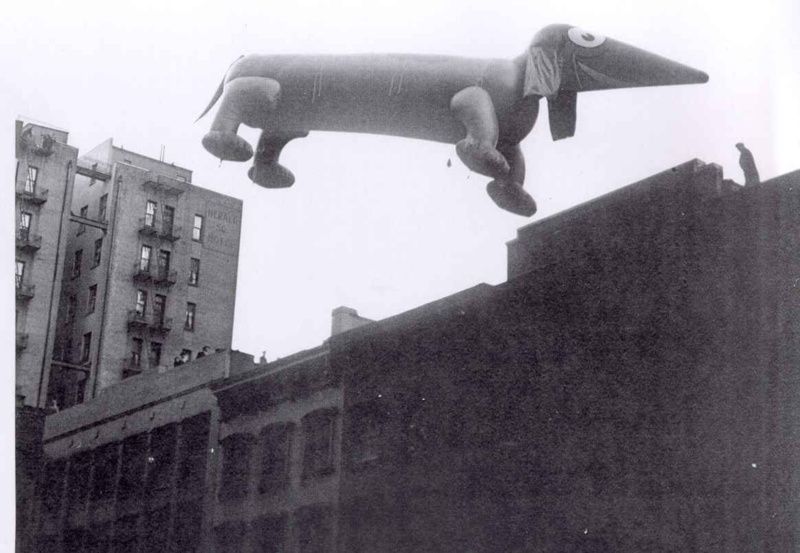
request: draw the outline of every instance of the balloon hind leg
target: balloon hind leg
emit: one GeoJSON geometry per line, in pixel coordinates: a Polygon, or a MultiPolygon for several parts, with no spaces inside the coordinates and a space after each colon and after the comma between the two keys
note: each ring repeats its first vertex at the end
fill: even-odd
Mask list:
{"type": "Polygon", "coordinates": [[[450,108],[453,114],[464,126],[467,132],[467,136],[456,144],[456,152],[464,164],[471,170],[483,175],[498,178],[505,176],[510,171],[509,164],[503,155],[496,149],[499,133],[499,126],[493,102],[488,92],[479,86],[471,86],[460,91],[453,96],[450,103],[450,108]]]}
{"type": "Polygon", "coordinates": [[[255,183],[268,188],[282,188],[289,187],[294,183],[295,178],[291,171],[277,162],[282,150],[289,141],[293,139],[308,136],[308,131],[273,133],[262,131],[255,153],[254,163],[248,172],[249,178],[255,183]]]}
{"type": "Polygon", "coordinates": [[[507,176],[493,180],[487,186],[487,193],[497,206],[503,209],[516,214],[529,217],[535,214],[537,207],[535,201],[523,188],[525,177],[525,161],[519,144],[512,145],[506,144],[499,144],[498,149],[510,163],[510,170],[507,176]]]}
{"type": "Polygon", "coordinates": [[[212,154],[222,160],[246,161],[253,156],[253,149],[247,141],[236,134],[241,123],[252,127],[263,128],[266,117],[275,107],[280,93],[280,84],[272,79],[257,77],[240,77],[226,83],[222,99],[210,131],[204,137],[202,141],[204,147],[212,154]]]}

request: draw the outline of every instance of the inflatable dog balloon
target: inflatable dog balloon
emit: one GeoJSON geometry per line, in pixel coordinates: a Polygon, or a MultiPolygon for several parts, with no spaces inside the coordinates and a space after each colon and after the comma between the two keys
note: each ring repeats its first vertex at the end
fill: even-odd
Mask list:
{"type": "Polygon", "coordinates": [[[512,60],[478,59],[443,56],[403,55],[355,55],[327,56],[259,55],[243,56],[232,64],[203,115],[222,99],[210,131],[203,137],[204,148],[222,160],[245,161],[254,156],[252,146],[236,134],[240,124],[262,129],[249,177],[262,186],[275,188],[292,186],[295,176],[278,162],[281,150],[291,139],[306,136],[312,130],[372,133],[430,140],[455,144],[457,155],[470,170],[492,178],[486,189],[497,206],[519,215],[530,216],[536,212],[536,202],[523,190],[525,166],[519,143],[530,132],[536,120],[540,98],[547,98],[551,134],[554,141],[575,134],[577,92],[605,89],[699,83],[709,80],[705,73],[623,43],[567,25],[559,24],[545,27],[537,33],[526,53],[512,60]]]}

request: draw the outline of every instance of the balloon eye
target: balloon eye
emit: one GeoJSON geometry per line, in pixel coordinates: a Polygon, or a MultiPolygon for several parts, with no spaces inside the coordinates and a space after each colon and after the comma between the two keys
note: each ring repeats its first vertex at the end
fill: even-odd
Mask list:
{"type": "Polygon", "coordinates": [[[604,36],[589,32],[579,28],[575,27],[568,30],[568,36],[573,43],[579,46],[587,48],[593,48],[599,46],[605,42],[605,38],[604,36]]]}

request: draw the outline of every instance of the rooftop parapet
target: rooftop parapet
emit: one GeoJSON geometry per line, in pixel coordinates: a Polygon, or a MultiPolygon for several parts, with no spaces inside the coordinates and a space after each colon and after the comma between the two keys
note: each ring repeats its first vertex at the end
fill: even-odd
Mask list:
{"type": "Polygon", "coordinates": [[[528,272],[577,256],[581,256],[594,249],[599,241],[607,241],[611,235],[616,240],[640,238],[659,225],[669,220],[675,220],[701,206],[710,199],[719,197],[742,187],[730,181],[722,179],[722,167],[695,159],[518,229],[516,238],[508,242],[508,278],[512,279],[528,272]]]}

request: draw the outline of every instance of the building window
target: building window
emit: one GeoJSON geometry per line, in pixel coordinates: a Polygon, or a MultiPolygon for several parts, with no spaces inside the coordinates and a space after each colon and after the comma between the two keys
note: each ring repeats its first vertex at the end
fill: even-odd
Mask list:
{"type": "Polygon", "coordinates": [[[101,262],[103,239],[99,238],[95,240],[94,245],[93,268],[98,266],[101,262]]]}
{"type": "Polygon", "coordinates": [[[332,532],[332,519],[330,508],[323,506],[311,506],[298,509],[295,516],[297,528],[297,553],[325,553],[331,550],[332,532]]]}
{"type": "Polygon", "coordinates": [[[42,505],[46,514],[51,517],[58,517],[61,508],[62,502],[63,483],[66,476],[66,462],[63,458],[49,461],[45,467],[45,473],[42,494],[42,505]]]}
{"type": "Polygon", "coordinates": [[[151,368],[159,366],[161,363],[162,348],[162,344],[158,342],[154,342],[150,341],[150,349],[149,364],[151,368]]]}
{"type": "Polygon", "coordinates": [[[139,497],[143,488],[144,480],[144,472],[147,461],[147,435],[143,433],[125,438],[122,444],[122,463],[118,487],[118,501],[124,501],[139,497]]]}
{"type": "Polygon", "coordinates": [[[138,546],[138,535],[137,528],[138,516],[136,514],[118,518],[115,524],[113,546],[114,553],[136,553],[138,546]]]}
{"type": "Polygon", "coordinates": [[[107,194],[103,194],[99,199],[98,212],[98,220],[105,221],[107,216],[107,201],[108,197],[107,194]]]}
{"type": "MultiPolygon", "coordinates": [[[[88,489],[91,464],[90,451],[85,451],[75,455],[70,458],[68,473],[67,492],[68,510],[73,511],[78,511],[84,507],[88,494],[88,489]]],[[[81,547],[74,549],[67,549],[65,544],[65,551],[82,551],[81,547]]]]}
{"type": "Polygon", "coordinates": [[[32,214],[28,212],[20,212],[19,225],[18,231],[20,240],[28,241],[30,235],[30,230],[32,218],[32,214]]]}
{"type": "Polygon", "coordinates": [[[157,262],[158,266],[158,279],[166,279],[169,273],[171,256],[169,251],[165,250],[159,250],[157,262]]]}
{"type": "Polygon", "coordinates": [[[103,524],[93,524],[88,527],[86,543],[85,548],[81,549],[84,551],[91,552],[101,552],[108,551],[111,541],[111,523],[107,523],[103,524]]]}
{"type": "Polygon", "coordinates": [[[141,290],[137,290],[136,304],[135,308],[137,315],[144,316],[146,312],[147,296],[147,291],[141,290]]]}
{"type": "Polygon", "coordinates": [[[154,295],[153,312],[153,316],[154,322],[160,325],[163,324],[164,320],[166,301],[166,296],[158,294],[154,295]]]}
{"type": "Polygon", "coordinates": [[[82,343],[81,348],[81,355],[80,362],[85,363],[89,361],[91,349],[91,345],[92,333],[90,332],[83,335],[82,343]]]}
{"type": "Polygon", "coordinates": [[[74,257],[72,271],[72,277],[74,278],[80,276],[81,272],[82,258],[82,253],[83,253],[81,249],[74,252],[74,257]]]}
{"type": "Polygon", "coordinates": [[[199,282],[200,262],[199,258],[190,258],[190,264],[189,285],[193,286],[197,286],[199,282]]]}
{"type": "Polygon", "coordinates": [[[24,191],[31,194],[35,193],[38,176],[38,168],[34,166],[28,166],[26,179],[24,191]]]}
{"type": "Polygon", "coordinates": [[[303,419],[303,429],[305,437],[305,444],[303,456],[303,479],[312,478],[334,473],[334,432],[336,420],[336,412],[331,409],[324,409],[307,414],[303,419]]]}
{"type": "Polygon", "coordinates": [[[142,542],[142,549],[152,552],[164,552],[169,550],[170,518],[170,505],[159,508],[153,508],[145,514],[144,518],[142,542]]]}
{"type": "MultiPolygon", "coordinates": [[[[244,538],[246,534],[246,525],[244,521],[236,521],[223,524],[214,528],[215,541],[216,545],[214,549],[215,553],[240,553],[244,547],[244,538]]],[[[257,553],[261,553],[261,549],[256,549],[257,553]]]]}
{"type": "Polygon", "coordinates": [[[194,216],[194,220],[192,234],[192,240],[196,241],[201,242],[203,237],[202,233],[203,227],[203,216],[196,214],[194,216]]]}
{"type": "Polygon", "coordinates": [[[91,313],[94,312],[96,306],[97,292],[97,286],[96,284],[89,287],[88,293],[87,306],[87,313],[91,313]]]}
{"type": "MultiPolygon", "coordinates": [[[[79,214],[81,218],[88,218],[88,205],[80,208],[80,214],[79,214]]],[[[79,235],[85,232],[86,228],[86,224],[81,223],[79,226],[77,233],[79,235]]]]}
{"type": "Polygon", "coordinates": [[[203,413],[185,420],[181,424],[181,442],[178,472],[178,485],[181,490],[193,492],[202,492],[205,486],[206,465],[208,454],[208,440],[210,425],[210,413],[203,413]]]}
{"type": "MultiPolygon", "coordinates": [[[[68,338],[64,346],[63,356],[62,357],[64,361],[70,362],[72,361],[73,353],[73,342],[72,338],[68,338]]],[[[63,401],[59,403],[63,405],[63,401]]]]}
{"type": "Polygon", "coordinates": [[[152,250],[150,246],[146,245],[142,245],[141,250],[139,267],[140,271],[149,272],[150,268],[150,262],[152,250]]]}
{"type": "Polygon", "coordinates": [[[141,358],[143,350],[143,340],[140,338],[133,338],[132,343],[131,359],[131,363],[134,368],[138,368],[141,367],[141,358]]]}
{"type": "Polygon", "coordinates": [[[177,504],[175,511],[172,537],[173,551],[179,551],[182,553],[197,553],[199,550],[200,541],[202,530],[203,507],[200,501],[188,502],[177,504]]]}
{"type": "Polygon", "coordinates": [[[291,446],[292,426],[288,424],[270,425],[261,432],[261,463],[258,490],[260,494],[270,493],[285,487],[289,484],[291,460],[291,446]]]}
{"type": "Polygon", "coordinates": [[[84,544],[88,531],[83,527],[78,527],[76,528],[69,528],[64,531],[64,551],[84,551],[84,544]]]}
{"type": "Polygon", "coordinates": [[[287,549],[286,544],[287,514],[257,518],[253,522],[253,531],[254,551],[261,553],[284,553],[287,549]]]}
{"type": "Polygon", "coordinates": [[[350,437],[349,460],[351,466],[356,467],[379,460],[382,454],[384,437],[386,433],[386,427],[390,419],[385,405],[378,399],[353,406],[349,412],[350,428],[350,437]]]}
{"type": "Polygon", "coordinates": [[[157,206],[156,202],[148,200],[146,206],[145,225],[149,227],[155,227],[155,218],[156,214],[157,206]]]}
{"type": "Polygon", "coordinates": [[[67,322],[74,321],[77,310],[77,295],[70,295],[67,299],[67,307],[66,316],[67,322]]]}
{"type": "Polygon", "coordinates": [[[223,452],[223,461],[219,495],[221,500],[226,500],[242,498],[247,495],[248,490],[250,459],[252,451],[253,440],[251,436],[243,434],[233,434],[222,440],[223,452]]]}
{"type": "Polygon", "coordinates": [[[162,233],[168,236],[172,235],[174,223],[174,207],[165,205],[164,204],[162,214],[162,233]]]}
{"type": "Polygon", "coordinates": [[[92,478],[92,490],[90,496],[92,500],[103,500],[113,497],[115,491],[117,478],[116,479],[119,444],[115,442],[101,447],[94,451],[94,470],[92,478]]]}
{"type": "MultiPolygon", "coordinates": [[[[149,495],[171,487],[175,457],[176,433],[176,424],[170,424],[154,429],[151,434],[151,445],[150,450],[147,488],[149,495]]],[[[169,516],[167,512],[167,525],[169,521],[169,516]]]]}
{"type": "Polygon", "coordinates": [[[188,302],[186,308],[186,314],[185,318],[184,329],[187,330],[193,331],[195,327],[196,308],[196,304],[188,302]]]}
{"type": "Polygon", "coordinates": [[[15,269],[15,284],[17,289],[21,288],[24,282],[25,266],[25,262],[20,260],[16,260],[15,269]]]}

